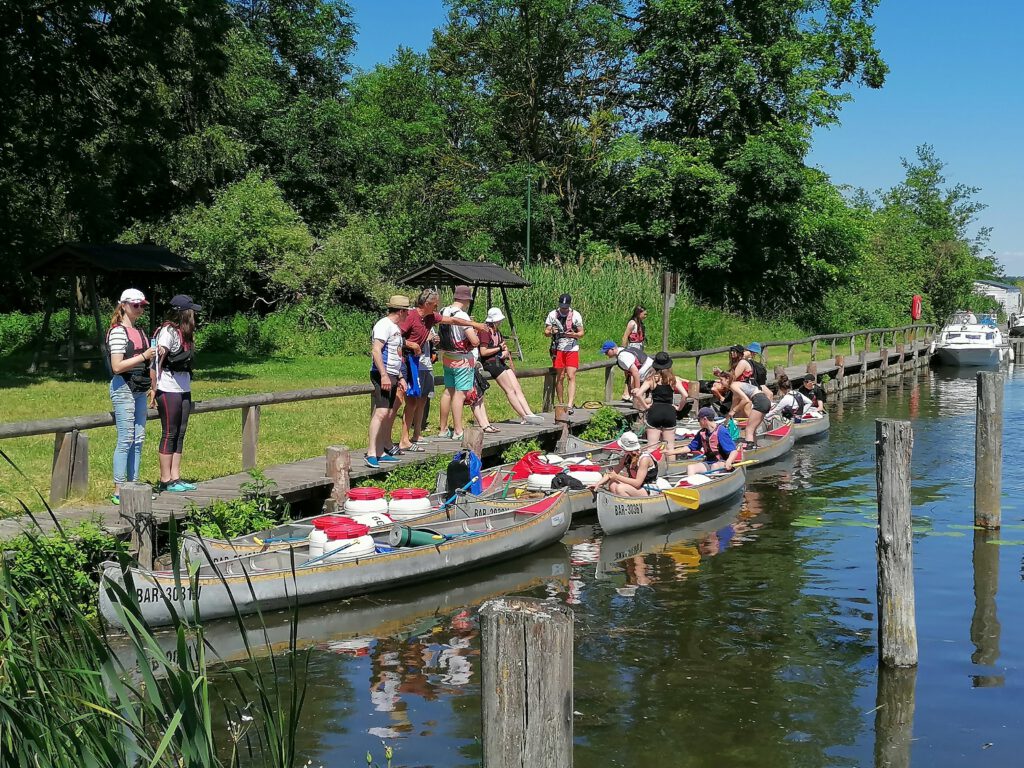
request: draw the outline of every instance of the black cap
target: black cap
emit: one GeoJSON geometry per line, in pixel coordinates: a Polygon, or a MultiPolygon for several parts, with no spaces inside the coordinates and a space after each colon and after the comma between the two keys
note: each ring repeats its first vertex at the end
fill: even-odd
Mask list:
{"type": "Polygon", "coordinates": [[[187,295],[176,295],[171,299],[170,304],[171,308],[180,311],[186,310],[201,311],[203,306],[194,303],[192,298],[187,295]]]}
{"type": "Polygon", "coordinates": [[[816,376],[813,374],[807,373],[804,378],[804,383],[816,383],[816,376]]]}
{"type": "Polygon", "coordinates": [[[570,306],[572,302],[572,298],[570,294],[564,292],[559,298],[559,306],[570,306]]]}
{"type": "Polygon", "coordinates": [[[745,350],[743,346],[739,345],[734,345],[730,347],[730,352],[735,352],[742,356],[745,350]]]}

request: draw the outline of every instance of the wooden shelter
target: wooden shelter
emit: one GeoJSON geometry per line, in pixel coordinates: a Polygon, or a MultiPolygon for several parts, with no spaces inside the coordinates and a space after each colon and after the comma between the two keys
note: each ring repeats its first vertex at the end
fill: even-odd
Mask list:
{"type": "Polygon", "coordinates": [[[522,349],[515,326],[508,298],[507,290],[511,288],[525,288],[532,285],[529,281],[497,264],[489,262],[474,262],[455,260],[438,260],[398,278],[398,284],[434,287],[464,285],[470,286],[473,291],[470,307],[470,313],[480,288],[486,288],[487,307],[493,306],[492,292],[495,288],[500,290],[504,307],[504,312],[509,325],[509,336],[515,340],[520,360],[524,359],[522,349]]]}
{"type": "Polygon", "coordinates": [[[186,259],[161,246],[149,244],[99,244],[65,243],[31,265],[29,271],[40,276],[49,283],[42,329],[34,350],[30,372],[36,371],[48,333],[51,317],[56,305],[61,278],[68,277],[70,285],[70,310],[67,355],[67,368],[69,373],[73,372],[76,356],[76,317],[82,295],[87,294],[96,325],[96,349],[103,360],[107,360],[106,343],[106,328],[100,313],[96,282],[97,274],[123,282],[122,288],[137,287],[144,291],[152,307],[156,306],[156,290],[162,285],[191,273],[193,269],[186,259]]]}

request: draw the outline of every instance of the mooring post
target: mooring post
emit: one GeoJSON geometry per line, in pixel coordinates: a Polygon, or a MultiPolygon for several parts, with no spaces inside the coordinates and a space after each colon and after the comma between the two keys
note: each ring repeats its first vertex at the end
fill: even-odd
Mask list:
{"type": "Polygon", "coordinates": [[[522,768],[526,766],[571,766],[573,759],[573,612],[569,607],[531,598],[499,598],[486,602],[481,608],[482,725],[483,763],[488,768],[522,768]]]}
{"type": "Polygon", "coordinates": [[[152,509],[152,489],[150,485],[142,483],[123,483],[120,489],[120,514],[132,527],[131,546],[137,554],[137,561],[140,567],[153,570],[156,551],[156,526],[152,509]]]}
{"type": "Polygon", "coordinates": [[[259,405],[242,407],[242,468],[244,472],[255,468],[257,460],[260,415],[261,409],[259,405]]]}
{"type": "Polygon", "coordinates": [[[910,472],[913,442],[913,430],[910,422],[879,418],[876,422],[876,478],[879,525],[876,544],[878,576],[877,586],[879,654],[882,664],[893,667],[914,667],[918,661],[913,573],[911,478],[910,472]]]}
{"type": "Polygon", "coordinates": [[[332,488],[329,496],[325,503],[325,510],[330,514],[334,514],[342,509],[351,485],[350,473],[351,469],[351,452],[348,446],[342,445],[328,446],[326,450],[326,463],[325,476],[332,480],[332,488]]]}
{"type": "Polygon", "coordinates": [[[469,450],[476,454],[477,457],[482,458],[483,454],[484,438],[484,430],[479,426],[466,426],[464,430],[462,445],[463,450],[469,450]]]}
{"type": "Polygon", "coordinates": [[[555,385],[558,372],[555,368],[551,367],[545,376],[543,382],[543,395],[542,412],[549,412],[553,407],[556,393],[556,389],[555,385]]]}
{"type": "Polygon", "coordinates": [[[55,439],[51,475],[51,485],[49,499],[50,506],[57,506],[72,496],[84,494],[88,488],[89,462],[89,439],[86,433],[76,430],[55,433],[55,439]]]}
{"type": "Polygon", "coordinates": [[[1001,480],[1003,413],[1003,383],[1000,373],[991,371],[979,371],[977,375],[976,436],[974,499],[975,505],[974,525],[988,529],[998,529],[1001,524],[1001,480]]]}
{"type": "Polygon", "coordinates": [[[567,406],[557,405],[554,408],[554,422],[561,427],[556,447],[556,451],[561,452],[565,450],[569,435],[570,421],[567,406]]]}

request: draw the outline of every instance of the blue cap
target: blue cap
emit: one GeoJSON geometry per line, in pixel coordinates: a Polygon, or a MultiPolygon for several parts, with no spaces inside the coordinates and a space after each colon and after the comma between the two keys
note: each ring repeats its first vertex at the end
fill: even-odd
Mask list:
{"type": "Polygon", "coordinates": [[[615,348],[617,346],[614,341],[610,340],[606,340],[602,345],[601,349],[603,354],[607,354],[608,351],[615,348]]]}
{"type": "Polygon", "coordinates": [[[746,349],[754,354],[761,354],[762,350],[761,345],[757,342],[752,342],[747,345],[746,349]]]}

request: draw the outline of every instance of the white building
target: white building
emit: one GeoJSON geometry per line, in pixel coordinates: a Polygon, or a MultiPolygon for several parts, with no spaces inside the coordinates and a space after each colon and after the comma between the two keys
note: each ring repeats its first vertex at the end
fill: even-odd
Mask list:
{"type": "Polygon", "coordinates": [[[975,280],[974,285],[974,291],[980,295],[990,297],[999,303],[1007,316],[1021,314],[1024,307],[1022,303],[1022,292],[1020,288],[1010,284],[986,280],[975,280]]]}

